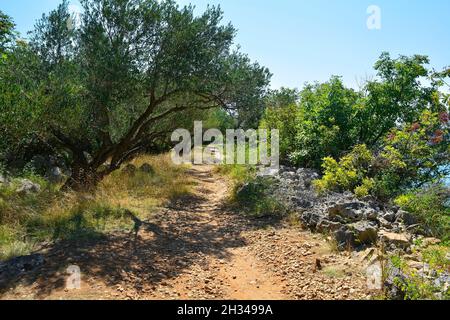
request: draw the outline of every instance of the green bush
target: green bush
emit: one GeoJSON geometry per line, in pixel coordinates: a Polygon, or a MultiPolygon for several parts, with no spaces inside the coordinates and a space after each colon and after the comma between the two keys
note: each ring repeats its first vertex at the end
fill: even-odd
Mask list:
{"type": "Polygon", "coordinates": [[[449,204],[450,190],[442,186],[436,186],[430,188],[404,194],[395,199],[395,203],[405,210],[411,213],[424,225],[427,230],[430,230],[432,235],[440,238],[446,241],[450,241],[450,209],[449,204]]]}
{"type": "Polygon", "coordinates": [[[271,194],[273,180],[255,176],[255,168],[251,166],[239,165],[223,165],[217,168],[218,173],[226,175],[232,179],[233,187],[232,195],[230,199],[231,203],[239,210],[244,212],[247,215],[255,217],[272,216],[281,216],[287,213],[286,208],[276,199],[271,194]]]}
{"type": "Polygon", "coordinates": [[[235,165],[222,165],[217,167],[216,172],[230,177],[231,178],[235,188],[241,186],[255,177],[255,168],[251,166],[233,164],[235,165]]]}
{"type": "MultiPolygon", "coordinates": [[[[440,291],[440,288],[436,287],[432,282],[428,281],[421,275],[414,271],[410,271],[408,275],[407,279],[403,280],[396,278],[394,282],[397,287],[399,287],[404,294],[404,300],[435,300],[439,299],[435,294],[440,291]]],[[[445,294],[444,300],[447,300],[449,295],[448,290],[445,294]]]]}
{"type": "MultiPolygon", "coordinates": [[[[392,267],[399,269],[404,276],[400,277],[395,277],[393,284],[403,292],[404,298],[406,300],[434,300],[441,299],[446,300],[450,299],[450,288],[446,287],[445,283],[437,284],[433,279],[423,275],[415,269],[408,266],[408,265],[403,257],[397,255],[393,255],[389,257],[392,267]]],[[[449,251],[448,247],[440,246],[432,246],[421,252],[422,258],[422,262],[428,264],[430,274],[439,275],[448,270],[450,266],[450,260],[448,259],[449,251]]]]}
{"type": "Polygon", "coordinates": [[[410,57],[401,56],[397,59],[392,59],[387,53],[383,53],[375,65],[378,77],[365,83],[363,90],[358,91],[345,87],[341,78],[334,76],[328,82],[322,83],[307,84],[299,94],[299,99],[278,99],[278,103],[270,104],[263,118],[262,126],[271,129],[279,129],[281,137],[280,146],[280,153],[284,161],[288,160],[295,165],[320,169],[323,158],[330,157],[337,159],[349,152],[355,145],[364,144],[371,150],[380,147],[383,143],[383,139],[392,129],[415,121],[425,109],[435,112],[441,112],[446,110],[444,104],[445,95],[438,92],[439,87],[435,81],[429,88],[425,86],[418,80],[429,73],[426,67],[428,61],[427,57],[417,55],[410,57]]]}
{"type": "Polygon", "coordinates": [[[236,189],[235,198],[235,202],[239,207],[239,208],[244,210],[246,214],[257,217],[272,216],[282,216],[287,213],[286,208],[276,199],[270,195],[272,182],[270,179],[262,178],[255,178],[236,189]]]}
{"type": "Polygon", "coordinates": [[[307,85],[300,93],[299,109],[296,115],[296,130],[294,143],[295,149],[290,155],[290,161],[297,165],[320,168],[320,160],[326,156],[337,157],[344,152],[348,151],[357,140],[355,126],[358,124],[354,122],[354,108],[360,105],[362,97],[361,93],[345,87],[342,81],[339,77],[332,77],[328,82],[320,84],[307,85]]]}
{"type": "Polygon", "coordinates": [[[373,160],[373,155],[367,148],[365,145],[356,145],[349,154],[341,158],[339,162],[330,157],[324,158],[323,164],[324,174],[322,178],[313,182],[314,185],[319,193],[323,193],[327,191],[341,191],[348,190],[353,191],[358,195],[365,196],[370,192],[374,182],[370,178],[366,178],[370,164],[373,160]]]}
{"type": "Polygon", "coordinates": [[[280,156],[285,159],[292,155],[293,151],[294,153],[296,149],[295,143],[296,129],[298,118],[297,120],[299,108],[296,104],[292,104],[285,106],[278,106],[270,107],[265,110],[265,114],[260,126],[261,128],[266,129],[278,129],[279,131],[280,142],[279,147],[280,156]]]}
{"type": "Polygon", "coordinates": [[[400,128],[391,130],[390,134],[384,139],[384,143],[378,150],[372,151],[365,145],[356,145],[351,152],[344,156],[338,161],[330,157],[323,158],[324,177],[314,183],[319,192],[349,190],[360,196],[371,194],[383,200],[387,200],[415,187],[437,182],[444,178],[449,169],[448,165],[449,133],[447,121],[442,121],[444,113],[434,113],[424,110],[419,121],[412,124],[408,124],[400,128]]]}

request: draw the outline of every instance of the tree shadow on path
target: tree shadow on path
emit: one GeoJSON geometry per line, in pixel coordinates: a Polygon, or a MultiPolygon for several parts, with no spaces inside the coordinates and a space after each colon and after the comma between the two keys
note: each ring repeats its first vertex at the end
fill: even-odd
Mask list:
{"type": "Polygon", "coordinates": [[[80,268],[82,280],[88,279],[104,283],[107,287],[121,286],[134,291],[138,294],[151,291],[160,283],[177,277],[192,265],[200,262],[206,256],[225,260],[230,258],[229,250],[247,245],[241,232],[254,228],[258,228],[277,222],[260,220],[255,223],[229,211],[221,201],[210,200],[214,192],[203,185],[216,182],[210,172],[189,172],[201,184],[199,195],[184,196],[173,201],[149,222],[141,221],[130,212],[129,216],[134,221],[135,227],[132,233],[115,233],[89,240],[71,241],[59,241],[38,255],[43,259],[42,263],[27,270],[9,263],[0,268],[0,296],[20,285],[31,288],[37,298],[45,298],[56,290],[64,290],[67,276],[66,270],[68,266],[75,265],[80,268]]]}

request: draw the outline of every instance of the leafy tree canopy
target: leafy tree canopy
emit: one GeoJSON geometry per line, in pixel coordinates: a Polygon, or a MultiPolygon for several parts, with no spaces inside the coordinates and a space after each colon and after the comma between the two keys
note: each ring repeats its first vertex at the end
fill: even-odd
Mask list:
{"type": "Polygon", "coordinates": [[[355,145],[362,144],[373,150],[383,146],[383,137],[393,128],[417,121],[425,109],[434,112],[445,112],[448,107],[448,96],[438,91],[443,84],[443,74],[434,74],[427,69],[428,57],[416,55],[411,57],[401,56],[395,60],[384,52],[374,66],[378,76],[374,79],[366,82],[362,90],[357,91],[346,87],[340,78],[335,76],[325,83],[308,84],[299,92],[299,100],[295,99],[295,91],[284,91],[272,97],[272,106],[266,110],[262,125],[269,128],[279,128],[282,134],[280,150],[283,157],[298,165],[319,168],[324,157],[340,158],[355,145]]]}
{"type": "Polygon", "coordinates": [[[16,36],[16,34],[14,31],[15,25],[10,17],[5,14],[0,10],[0,54],[3,54],[6,50],[11,45],[14,40],[16,36]]]}
{"type": "MultiPolygon", "coordinates": [[[[164,139],[175,129],[192,123],[192,119],[202,116],[202,110],[221,108],[234,114],[242,124],[254,122],[249,115],[260,110],[270,77],[268,70],[233,48],[233,41],[236,31],[231,24],[222,24],[222,13],[219,7],[208,7],[202,15],[196,17],[193,6],[181,7],[171,0],[81,0],[82,12],[79,23],[75,23],[69,13],[68,2],[64,0],[58,8],[42,18],[35,26],[29,46],[14,49],[25,53],[30,59],[26,62],[30,69],[22,68],[20,74],[13,71],[24,64],[17,58],[2,69],[2,73],[11,75],[10,87],[4,91],[25,93],[29,100],[21,106],[28,107],[39,121],[38,135],[69,153],[73,174],[67,186],[74,187],[94,184],[104,176],[117,169],[120,165],[160,139],[164,139]],[[22,84],[25,80],[33,84],[27,87],[22,84]]],[[[12,115],[17,106],[12,97],[6,103],[6,114],[12,115]]]]}

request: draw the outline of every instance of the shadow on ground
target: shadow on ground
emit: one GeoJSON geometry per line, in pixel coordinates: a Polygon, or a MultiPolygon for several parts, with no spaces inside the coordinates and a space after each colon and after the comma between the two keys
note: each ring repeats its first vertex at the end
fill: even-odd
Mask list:
{"type": "MultiPolygon", "coordinates": [[[[183,271],[201,260],[202,256],[213,256],[224,260],[230,258],[228,250],[247,245],[241,234],[243,231],[278,224],[278,220],[265,219],[251,220],[231,211],[224,203],[211,201],[212,191],[200,185],[199,195],[184,196],[173,201],[149,222],[141,221],[130,213],[130,218],[136,223],[133,233],[117,233],[89,240],[75,241],[59,241],[39,254],[43,259],[42,264],[23,269],[6,264],[0,271],[0,296],[20,285],[32,288],[36,298],[45,298],[56,290],[64,290],[67,277],[66,270],[69,265],[76,265],[80,268],[82,279],[92,279],[103,283],[109,287],[126,286],[128,290],[135,290],[138,294],[150,290],[163,281],[179,276],[183,271]]],[[[191,171],[191,175],[202,184],[215,182],[210,172],[191,171]]]]}

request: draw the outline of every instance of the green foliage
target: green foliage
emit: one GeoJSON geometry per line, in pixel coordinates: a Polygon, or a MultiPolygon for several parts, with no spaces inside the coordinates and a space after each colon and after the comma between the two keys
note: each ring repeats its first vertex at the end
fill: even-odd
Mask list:
{"type": "Polygon", "coordinates": [[[404,300],[436,300],[438,299],[434,293],[439,292],[439,288],[437,288],[430,282],[426,280],[420,275],[413,271],[411,271],[406,280],[401,280],[398,278],[395,279],[394,283],[404,294],[404,300]]]}
{"type": "Polygon", "coordinates": [[[299,93],[297,89],[292,89],[283,87],[278,90],[273,90],[269,91],[269,92],[265,98],[265,104],[267,108],[280,109],[286,106],[294,105],[298,103],[300,97],[299,93]]]}
{"type": "Polygon", "coordinates": [[[279,92],[275,92],[267,98],[268,107],[262,121],[261,126],[270,129],[280,129],[280,153],[282,157],[298,165],[316,167],[320,166],[320,159],[326,156],[338,156],[342,150],[346,150],[352,145],[353,141],[350,137],[351,131],[349,127],[353,106],[358,103],[359,95],[354,90],[345,88],[340,78],[334,76],[329,82],[322,84],[308,85],[299,93],[294,90],[283,89],[279,92]]]}
{"type": "Polygon", "coordinates": [[[354,191],[355,195],[360,198],[362,198],[368,196],[373,188],[375,184],[374,180],[370,178],[364,178],[361,185],[355,188],[354,191]]]}
{"type": "Polygon", "coordinates": [[[236,127],[238,125],[237,124],[235,120],[230,114],[225,111],[221,109],[213,109],[215,110],[210,110],[210,111],[207,118],[203,121],[203,126],[204,130],[213,129],[218,129],[222,132],[225,133],[227,129],[231,129],[236,127]]]}
{"type": "Polygon", "coordinates": [[[231,178],[234,184],[235,188],[244,184],[248,181],[254,179],[255,171],[254,167],[250,166],[234,164],[235,165],[222,165],[217,168],[217,172],[223,175],[225,175],[231,178]]]}
{"type": "Polygon", "coordinates": [[[395,199],[395,203],[403,209],[413,214],[424,226],[428,230],[430,230],[432,235],[446,241],[450,240],[450,209],[449,204],[450,192],[448,188],[441,186],[436,186],[426,189],[407,193],[400,196],[395,199]]]}
{"type": "Polygon", "coordinates": [[[353,191],[360,196],[364,196],[368,194],[373,184],[373,180],[367,177],[367,175],[370,165],[373,160],[373,155],[367,148],[365,145],[356,145],[349,154],[341,158],[339,162],[330,157],[324,158],[323,166],[324,174],[321,179],[314,181],[314,185],[319,193],[323,193],[329,190],[338,191],[348,190],[353,191]]]}
{"type": "Polygon", "coordinates": [[[296,89],[282,88],[279,90],[272,90],[265,98],[265,103],[266,107],[264,115],[260,123],[260,127],[264,129],[278,129],[280,134],[279,136],[280,140],[279,151],[281,157],[286,159],[295,149],[294,143],[296,132],[297,114],[299,110],[297,105],[299,98],[299,93],[296,89]]]}
{"type": "Polygon", "coordinates": [[[353,135],[355,131],[352,121],[353,109],[360,104],[360,94],[351,89],[345,88],[341,79],[337,77],[333,77],[329,82],[321,84],[308,85],[301,91],[300,96],[299,110],[297,114],[297,121],[295,140],[294,139],[295,151],[290,154],[291,161],[298,165],[313,167],[320,167],[320,159],[327,156],[338,157],[342,151],[348,150],[357,140],[353,135]]]}
{"type": "Polygon", "coordinates": [[[39,78],[42,72],[39,62],[35,55],[31,52],[29,46],[20,42],[10,52],[7,59],[0,64],[0,130],[2,137],[0,144],[0,155],[4,157],[8,154],[19,154],[18,150],[19,146],[26,144],[42,124],[40,120],[43,115],[43,106],[49,100],[45,95],[45,88],[42,82],[39,78]]]}
{"type": "Polygon", "coordinates": [[[418,188],[430,183],[437,183],[448,174],[449,134],[448,117],[446,112],[434,113],[425,110],[421,115],[417,122],[411,124],[407,124],[400,128],[393,129],[384,140],[384,145],[373,166],[373,171],[377,181],[374,193],[383,198],[395,196],[405,190],[412,188],[418,188]]]}
{"type": "Polygon", "coordinates": [[[361,91],[346,88],[339,77],[333,77],[327,82],[306,85],[299,95],[299,99],[293,99],[293,92],[282,92],[276,95],[265,114],[262,123],[264,127],[281,129],[281,156],[299,166],[313,167],[319,169],[323,158],[330,157],[337,159],[347,153],[356,145],[364,144],[370,149],[379,148],[383,143],[382,139],[394,128],[417,120],[424,110],[429,110],[434,113],[446,111],[446,107],[442,102],[442,94],[437,91],[442,82],[432,80],[431,86],[424,86],[419,79],[430,74],[426,67],[428,59],[422,56],[402,57],[393,60],[387,53],[383,53],[375,65],[378,76],[375,80],[367,81],[361,91]]]}
{"type": "Polygon", "coordinates": [[[69,0],[62,0],[61,4],[54,10],[47,14],[43,14],[41,19],[36,23],[32,35],[31,44],[37,54],[42,58],[45,65],[48,69],[53,69],[65,60],[73,56],[75,51],[74,40],[76,36],[76,27],[70,24],[72,17],[69,11],[69,0]]]}
{"type": "Polygon", "coordinates": [[[280,142],[279,149],[281,157],[286,158],[290,155],[295,151],[295,147],[293,143],[295,139],[296,133],[296,115],[298,111],[298,106],[294,104],[290,104],[290,105],[282,107],[275,106],[273,107],[271,106],[266,109],[263,120],[261,122],[260,127],[264,129],[278,129],[279,131],[280,142]]]}
{"type": "Polygon", "coordinates": [[[240,210],[242,210],[247,214],[255,217],[276,216],[282,216],[286,214],[286,210],[282,204],[272,196],[270,195],[271,185],[272,182],[263,178],[253,178],[241,187],[237,188],[234,200],[240,210]]]}
{"type": "Polygon", "coordinates": [[[422,257],[424,262],[429,263],[430,267],[440,272],[444,272],[450,269],[450,265],[449,252],[449,248],[445,246],[432,246],[425,249],[422,253],[422,257]]]}
{"type": "Polygon", "coordinates": [[[11,18],[5,14],[0,10],[0,62],[7,57],[6,55],[6,51],[11,45],[15,39],[16,35],[16,32],[14,31],[15,25],[11,18]]]}
{"type": "MultiPolygon", "coordinates": [[[[397,255],[393,255],[389,257],[393,267],[401,270],[404,276],[394,278],[394,285],[400,289],[403,292],[405,300],[436,300],[440,299],[447,300],[450,298],[450,289],[445,287],[445,283],[441,283],[440,287],[431,279],[413,268],[409,267],[407,263],[403,257],[397,255]]],[[[431,273],[438,275],[448,270],[450,262],[448,258],[449,250],[445,247],[434,246],[427,249],[422,252],[422,260],[424,264],[427,263],[431,273]]]]}
{"type": "Polygon", "coordinates": [[[448,121],[444,119],[444,113],[439,114],[424,110],[418,122],[395,129],[384,139],[384,143],[378,152],[370,151],[366,145],[356,145],[350,153],[342,157],[337,161],[330,157],[324,158],[323,163],[324,176],[315,182],[318,191],[323,192],[330,190],[338,191],[349,190],[360,196],[371,194],[383,199],[388,199],[395,196],[408,189],[440,181],[448,172],[448,151],[449,147],[448,134],[448,121]]]}
{"type": "Polygon", "coordinates": [[[282,216],[288,213],[285,207],[271,195],[272,186],[273,180],[255,176],[255,167],[240,165],[223,165],[217,168],[218,172],[231,178],[233,183],[233,189],[232,196],[230,200],[237,210],[241,211],[247,215],[255,217],[276,216],[282,216]]]}
{"type": "Polygon", "coordinates": [[[383,53],[374,66],[377,72],[378,78],[372,81],[368,81],[365,86],[364,91],[368,93],[363,108],[356,109],[355,120],[361,124],[358,129],[358,137],[359,141],[365,143],[371,148],[379,143],[380,141],[390,130],[398,125],[402,125],[416,121],[424,110],[429,109],[434,112],[442,111],[440,104],[433,98],[437,93],[438,85],[434,82],[429,86],[424,86],[421,82],[421,78],[431,75],[427,68],[429,61],[427,57],[419,55],[414,55],[410,57],[405,56],[401,56],[397,59],[392,59],[388,53],[383,53]]]}
{"type": "Polygon", "coordinates": [[[252,61],[244,54],[232,49],[235,30],[231,24],[222,24],[222,11],[216,7],[209,7],[200,15],[195,15],[193,6],[181,7],[171,0],[160,1],[146,0],[82,0],[81,24],[68,23],[71,19],[67,0],[37,22],[29,44],[17,45],[11,52],[12,57],[0,66],[1,85],[0,90],[0,130],[7,137],[0,151],[14,155],[22,142],[36,139],[68,156],[73,175],[69,181],[69,186],[82,186],[84,182],[97,182],[143,151],[165,144],[174,128],[191,127],[193,119],[199,120],[207,118],[206,110],[221,109],[229,111],[239,127],[257,125],[264,106],[263,99],[271,76],[267,69],[252,61]],[[107,167],[103,165],[108,159],[111,164],[107,167]]]}

